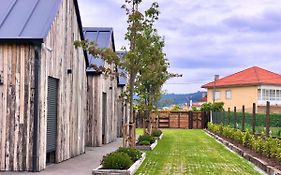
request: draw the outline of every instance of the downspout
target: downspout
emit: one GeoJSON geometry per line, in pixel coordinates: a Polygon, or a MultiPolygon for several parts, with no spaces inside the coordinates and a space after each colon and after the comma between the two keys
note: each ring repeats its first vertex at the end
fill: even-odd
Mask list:
{"type": "Polygon", "coordinates": [[[39,131],[39,78],[40,62],[41,46],[37,45],[35,45],[34,48],[35,53],[34,68],[34,118],[33,139],[33,143],[32,162],[32,171],[34,172],[38,172],[39,170],[39,164],[38,147],[39,137],[38,139],[39,131]]]}

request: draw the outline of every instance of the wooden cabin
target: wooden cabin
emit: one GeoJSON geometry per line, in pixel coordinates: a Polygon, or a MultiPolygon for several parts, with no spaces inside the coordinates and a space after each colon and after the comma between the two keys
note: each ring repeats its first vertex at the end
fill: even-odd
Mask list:
{"type": "Polygon", "coordinates": [[[87,78],[85,70],[88,65],[87,55],[79,48],[76,49],[73,44],[74,41],[83,39],[83,31],[78,7],[77,0],[35,0],[27,1],[24,0],[20,1],[1,1],[0,10],[0,130],[0,171],[39,171],[44,169],[48,163],[58,163],[85,152],[85,128],[86,124],[87,78]]]}
{"type": "MultiPolygon", "coordinates": [[[[86,146],[101,146],[116,140],[117,136],[117,103],[118,99],[117,88],[117,78],[115,75],[114,80],[100,72],[90,67],[85,71],[87,72],[88,86],[88,109],[86,133],[86,146]]],[[[104,28],[88,27],[84,29],[84,33],[85,39],[95,42],[99,48],[109,48],[115,51],[113,28],[104,28]]],[[[102,66],[107,68],[116,69],[116,65],[111,65],[105,62],[102,58],[98,58],[88,55],[88,61],[90,65],[102,66]]]]}

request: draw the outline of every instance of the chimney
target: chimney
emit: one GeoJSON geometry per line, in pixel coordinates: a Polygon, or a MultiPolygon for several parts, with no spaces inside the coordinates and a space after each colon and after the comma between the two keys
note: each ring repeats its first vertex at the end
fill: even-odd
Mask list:
{"type": "Polygon", "coordinates": [[[215,75],[214,79],[215,81],[219,80],[219,75],[215,75]]]}

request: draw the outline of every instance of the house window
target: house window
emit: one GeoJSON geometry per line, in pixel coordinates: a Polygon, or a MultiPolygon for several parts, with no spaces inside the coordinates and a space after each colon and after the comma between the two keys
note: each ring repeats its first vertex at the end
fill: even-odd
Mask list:
{"type": "Polygon", "coordinates": [[[258,100],[262,100],[262,98],[261,89],[258,89],[258,100]]]}
{"type": "Polygon", "coordinates": [[[213,99],[218,100],[220,99],[220,91],[216,91],[215,90],[214,95],[215,98],[213,99]]]}
{"type": "Polygon", "coordinates": [[[262,89],[262,100],[269,100],[269,90],[267,89],[262,89]]]}
{"type": "Polygon", "coordinates": [[[270,96],[269,95],[270,100],[275,100],[275,90],[269,90],[270,96]]]}
{"type": "Polygon", "coordinates": [[[258,98],[259,100],[268,101],[281,101],[281,90],[279,89],[280,90],[274,89],[258,89],[258,98]]]}
{"type": "Polygon", "coordinates": [[[232,95],[231,90],[226,90],[225,93],[225,98],[227,99],[231,99],[232,97],[232,95]]]}
{"type": "Polygon", "coordinates": [[[281,100],[281,90],[276,90],[276,100],[281,100]]]}

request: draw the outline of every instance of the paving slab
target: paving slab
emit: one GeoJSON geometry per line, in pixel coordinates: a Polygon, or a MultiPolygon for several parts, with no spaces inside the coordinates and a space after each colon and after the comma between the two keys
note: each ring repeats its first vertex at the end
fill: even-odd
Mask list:
{"type": "Polygon", "coordinates": [[[1,175],[38,175],[70,175],[90,175],[92,174],[92,170],[100,165],[100,162],[103,156],[119,148],[122,144],[122,138],[118,138],[117,140],[111,143],[105,145],[101,147],[87,147],[86,149],[86,153],[67,160],[58,164],[53,164],[46,167],[46,169],[40,172],[32,173],[34,172],[0,172],[1,175]]]}

